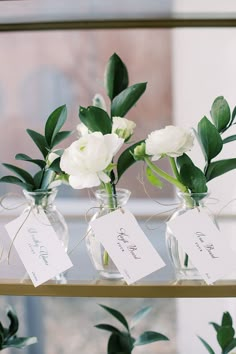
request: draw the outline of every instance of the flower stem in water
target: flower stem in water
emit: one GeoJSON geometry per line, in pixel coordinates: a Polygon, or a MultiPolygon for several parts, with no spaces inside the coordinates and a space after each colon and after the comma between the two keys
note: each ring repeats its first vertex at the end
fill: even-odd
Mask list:
{"type": "MultiPolygon", "coordinates": [[[[105,184],[105,188],[108,196],[108,206],[110,211],[111,211],[115,210],[116,206],[117,205],[113,205],[118,203],[114,203],[113,195],[113,191],[112,186],[110,183],[106,183],[108,184],[105,184]]],[[[109,255],[107,251],[105,250],[104,249],[103,258],[103,265],[106,266],[108,265],[109,261],[109,255]]]]}

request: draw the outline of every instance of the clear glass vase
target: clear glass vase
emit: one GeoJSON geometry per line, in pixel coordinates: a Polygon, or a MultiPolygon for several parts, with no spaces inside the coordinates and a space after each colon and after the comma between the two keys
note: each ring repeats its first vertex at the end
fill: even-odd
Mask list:
{"type": "MultiPolygon", "coordinates": [[[[166,244],[168,253],[172,264],[175,271],[177,280],[202,280],[201,276],[197,269],[195,268],[187,254],[185,253],[169,226],[167,224],[166,233],[166,244]]],[[[193,209],[198,207],[198,211],[209,215],[214,223],[216,224],[214,217],[210,210],[207,208],[206,204],[209,194],[207,193],[194,193],[190,194],[178,192],[178,196],[180,200],[180,205],[170,218],[169,220],[172,220],[183,214],[187,213],[193,209]]]]}
{"type": "MultiPolygon", "coordinates": [[[[122,276],[116,267],[111,258],[107,252],[101,244],[96,238],[91,227],[90,228],[90,224],[87,231],[86,244],[88,253],[93,264],[95,268],[99,273],[102,278],[111,279],[121,279],[122,276]]],[[[93,216],[90,221],[92,221],[109,213],[117,209],[126,205],[131,194],[129,190],[123,189],[117,189],[115,194],[109,194],[104,190],[99,190],[95,192],[95,197],[99,204],[98,210],[93,216]]]]}
{"type": "MultiPolygon", "coordinates": [[[[55,200],[57,193],[57,189],[56,188],[49,190],[45,191],[31,192],[23,190],[23,192],[28,204],[26,211],[33,209],[37,214],[38,208],[42,208],[46,215],[58,238],[66,252],[67,252],[69,239],[68,227],[64,218],[62,214],[58,210],[55,204],[55,200]]],[[[60,274],[53,279],[63,283],[65,279],[64,274],[60,274]]]]}

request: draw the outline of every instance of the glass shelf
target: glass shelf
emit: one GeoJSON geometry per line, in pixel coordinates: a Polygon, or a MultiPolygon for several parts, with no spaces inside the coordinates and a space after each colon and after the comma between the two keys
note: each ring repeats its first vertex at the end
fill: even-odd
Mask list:
{"type": "Polygon", "coordinates": [[[216,0],[212,10],[212,2],[208,0],[185,2],[178,0],[145,0],[121,0],[118,2],[110,2],[106,0],[101,0],[97,1],[91,0],[43,0],[39,2],[24,0],[19,1],[0,1],[0,31],[54,30],[91,29],[126,28],[166,28],[189,27],[236,27],[236,6],[235,2],[229,0],[222,2],[216,0]]]}

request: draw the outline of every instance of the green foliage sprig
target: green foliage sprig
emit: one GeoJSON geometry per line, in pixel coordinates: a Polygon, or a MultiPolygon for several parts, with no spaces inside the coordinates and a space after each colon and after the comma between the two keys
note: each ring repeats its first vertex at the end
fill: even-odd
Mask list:
{"type": "Polygon", "coordinates": [[[0,321],[0,350],[1,350],[12,347],[17,348],[23,348],[30,345],[37,343],[37,338],[35,337],[19,337],[18,338],[17,333],[19,326],[19,321],[17,316],[13,309],[9,308],[8,307],[7,314],[7,315],[10,321],[9,327],[7,328],[4,327],[0,321]]]}
{"type": "Polygon", "coordinates": [[[44,129],[44,135],[30,129],[25,130],[41,152],[43,158],[37,159],[31,157],[25,154],[21,153],[16,154],[15,159],[30,162],[40,168],[33,176],[26,170],[14,165],[6,163],[2,164],[16,175],[10,175],[0,178],[0,182],[15,184],[28,191],[45,191],[49,189],[52,182],[67,176],[60,170],[60,157],[62,153],[62,150],[54,150],[54,147],[66,138],[71,135],[72,131],[61,131],[67,117],[67,109],[65,105],[63,105],[54,110],[47,119],[44,129]],[[53,151],[57,156],[53,161],[50,161],[50,155],[53,151]]]}
{"type": "Polygon", "coordinates": [[[109,324],[101,324],[95,325],[95,327],[106,331],[111,332],[108,342],[107,349],[107,354],[130,354],[136,346],[144,345],[159,341],[165,341],[169,340],[166,336],[160,333],[153,331],[145,331],[136,339],[132,336],[131,331],[150,311],[152,307],[146,307],[138,311],[132,318],[129,325],[128,322],[122,313],[115,309],[104,305],[100,305],[100,306],[119,321],[123,326],[125,330],[121,330],[109,324]]]}
{"type": "Polygon", "coordinates": [[[205,160],[205,165],[202,172],[197,166],[196,167],[190,158],[185,154],[177,158],[177,162],[179,169],[180,178],[184,184],[188,186],[191,192],[200,193],[207,191],[207,183],[211,180],[230,171],[231,170],[236,168],[236,158],[224,159],[215,161],[214,159],[219,155],[223,148],[224,144],[231,142],[236,140],[236,135],[232,135],[225,138],[223,136],[235,123],[236,107],[233,109],[232,114],[228,103],[223,96],[219,96],[214,101],[211,107],[210,113],[211,117],[211,121],[205,115],[200,121],[197,127],[196,136],[202,149],[205,160]]]}
{"type": "MultiPolygon", "coordinates": [[[[224,312],[222,318],[221,324],[220,325],[214,322],[210,322],[210,323],[216,331],[216,335],[217,341],[221,349],[221,354],[227,354],[231,352],[236,346],[236,338],[234,337],[235,333],[233,326],[232,318],[229,312],[224,312]]],[[[199,340],[200,339],[204,346],[210,354],[215,354],[215,352],[209,344],[202,338],[198,336],[199,340]]]]}
{"type": "MultiPolygon", "coordinates": [[[[104,84],[107,95],[110,100],[110,114],[103,109],[94,105],[87,108],[80,106],[79,111],[79,117],[82,123],[88,128],[90,132],[100,132],[103,134],[108,134],[112,132],[113,117],[117,116],[123,118],[133,106],[134,106],[145,91],[147,83],[138,83],[128,87],[129,83],[128,71],[126,66],[118,55],[115,53],[110,57],[106,66],[104,78],[104,84]]],[[[119,156],[118,160],[111,173],[112,184],[116,185],[123,174],[136,160],[134,158],[131,153],[139,143],[134,144],[128,148],[119,156]]]]}

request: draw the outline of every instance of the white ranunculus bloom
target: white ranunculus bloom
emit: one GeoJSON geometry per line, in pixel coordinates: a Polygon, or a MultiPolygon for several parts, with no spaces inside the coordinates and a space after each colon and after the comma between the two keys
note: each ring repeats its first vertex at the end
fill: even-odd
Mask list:
{"type": "Polygon", "coordinates": [[[78,133],[79,137],[89,134],[89,130],[88,129],[84,123],[79,123],[76,127],[76,129],[78,133]]]}
{"type": "Polygon", "coordinates": [[[122,117],[113,117],[112,132],[113,133],[117,134],[117,135],[125,140],[125,141],[129,139],[132,135],[136,126],[136,124],[132,121],[122,117]]]}
{"type": "Polygon", "coordinates": [[[146,140],[146,153],[152,156],[152,161],[156,161],[164,155],[172,157],[177,157],[182,155],[193,147],[194,137],[192,131],[189,129],[185,129],[178,127],[170,125],[162,129],[154,131],[148,135],[148,137],[146,140]]]}
{"type": "Polygon", "coordinates": [[[99,186],[101,182],[108,183],[111,179],[104,171],[109,165],[111,163],[114,156],[123,144],[124,140],[120,138],[115,134],[108,134],[104,135],[99,132],[94,132],[80,138],[69,146],[64,152],[62,156],[60,165],[62,170],[69,174],[69,183],[73,188],[78,189],[89,188],[99,186]]]}

